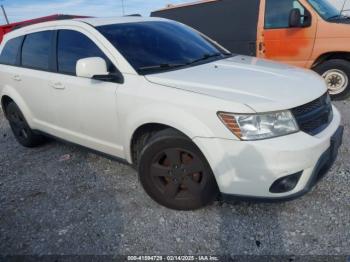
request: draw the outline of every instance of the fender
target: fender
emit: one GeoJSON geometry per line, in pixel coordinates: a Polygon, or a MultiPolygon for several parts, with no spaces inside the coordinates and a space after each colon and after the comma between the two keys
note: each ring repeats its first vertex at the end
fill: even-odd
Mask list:
{"type": "Polygon", "coordinates": [[[26,120],[31,129],[35,129],[33,118],[33,115],[29,108],[18,92],[12,87],[8,85],[5,85],[0,95],[0,96],[2,100],[3,96],[7,96],[11,98],[17,105],[20,109],[26,120]]]}
{"type": "MultiPolygon", "coordinates": [[[[133,136],[137,129],[142,126],[148,124],[159,124],[168,126],[181,132],[191,139],[198,137],[204,137],[208,138],[217,137],[226,137],[228,136],[235,139],[231,132],[222,124],[222,131],[218,133],[217,123],[216,124],[216,130],[215,134],[213,133],[211,127],[199,120],[201,118],[194,116],[196,115],[183,109],[166,104],[156,104],[154,105],[150,105],[125,116],[123,123],[124,123],[125,129],[123,133],[124,140],[124,147],[125,157],[128,162],[132,163],[132,158],[130,150],[133,136]],[[166,115],[159,115],[160,110],[166,112],[166,115]]],[[[217,122],[218,121],[216,114],[213,111],[213,121],[217,122]]],[[[208,123],[212,122],[207,119],[208,123]]]]}

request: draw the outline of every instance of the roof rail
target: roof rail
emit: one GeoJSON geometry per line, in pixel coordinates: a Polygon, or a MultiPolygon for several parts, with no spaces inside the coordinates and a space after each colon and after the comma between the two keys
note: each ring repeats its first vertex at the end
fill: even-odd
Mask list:
{"type": "Polygon", "coordinates": [[[56,14],[58,15],[53,15],[39,18],[31,20],[29,20],[13,24],[12,31],[27,26],[39,23],[51,21],[65,20],[77,18],[88,18],[88,16],[69,15],[61,14],[56,14]]]}

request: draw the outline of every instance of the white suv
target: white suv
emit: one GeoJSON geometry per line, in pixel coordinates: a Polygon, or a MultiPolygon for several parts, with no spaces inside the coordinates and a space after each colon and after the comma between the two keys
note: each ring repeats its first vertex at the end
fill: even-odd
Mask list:
{"type": "Polygon", "coordinates": [[[153,18],[126,17],[113,19],[80,19],[48,22],[24,27],[6,35],[0,50],[0,94],[2,107],[18,142],[27,147],[38,146],[47,134],[124,160],[138,168],[140,180],[147,193],[160,204],[175,209],[187,210],[202,207],[220,195],[225,198],[236,197],[270,200],[295,198],[308,191],[327,170],[335,159],[342,140],[343,129],[340,125],[340,114],[331,104],[324,81],[315,73],[255,58],[231,54],[212,40],[187,26],[169,20],[153,18]]]}

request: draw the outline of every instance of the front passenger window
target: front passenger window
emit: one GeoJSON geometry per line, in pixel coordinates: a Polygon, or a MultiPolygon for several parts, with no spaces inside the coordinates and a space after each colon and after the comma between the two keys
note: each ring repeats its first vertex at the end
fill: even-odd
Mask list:
{"type": "MultiPolygon", "coordinates": [[[[306,12],[305,8],[296,0],[266,0],[265,21],[265,29],[289,28],[289,20],[290,14],[292,9],[297,8],[298,8],[303,16],[306,12]]],[[[301,24],[305,23],[304,22],[304,17],[300,18],[302,19],[301,24]]]]}
{"type": "Polygon", "coordinates": [[[115,72],[115,69],[112,63],[96,44],[89,38],[83,34],[79,32],[71,30],[60,30],[58,33],[58,46],[57,52],[58,68],[58,72],[63,74],[76,75],[76,67],[77,61],[84,58],[93,57],[99,57],[103,58],[106,62],[109,70],[109,72],[115,72]]]}

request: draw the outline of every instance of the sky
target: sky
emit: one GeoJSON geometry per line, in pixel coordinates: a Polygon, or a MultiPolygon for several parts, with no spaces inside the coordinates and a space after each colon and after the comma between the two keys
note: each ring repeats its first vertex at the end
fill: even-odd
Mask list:
{"type": "MultiPolygon", "coordinates": [[[[49,0],[51,1],[43,0],[0,0],[0,4],[5,6],[10,22],[14,22],[54,14],[73,14],[103,17],[120,16],[123,12],[122,5],[122,0],[104,0],[100,1],[92,0],[49,0]]],[[[125,14],[141,14],[144,16],[148,16],[152,10],[156,10],[164,7],[168,4],[175,4],[191,2],[196,0],[124,0],[125,14]]],[[[328,0],[340,6],[344,0],[328,0]]],[[[0,12],[0,24],[5,24],[5,19],[0,12]]]]}
{"type": "MultiPolygon", "coordinates": [[[[122,7],[122,0],[104,0],[100,1],[92,0],[49,0],[51,1],[43,0],[0,0],[0,4],[4,5],[10,22],[14,22],[54,14],[73,14],[104,17],[117,16],[121,16],[123,12],[122,7]]],[[[141,14],[144,16],[149,16],[150,12],[164,7],[168,4],[176,4],[189,2],[193,2],[195,0],[124,0],[125,12],[127,14],[141,14]]],[[[5,20],[1,12],[0,13],[0,24],[4,24],[5,20]]]]}

